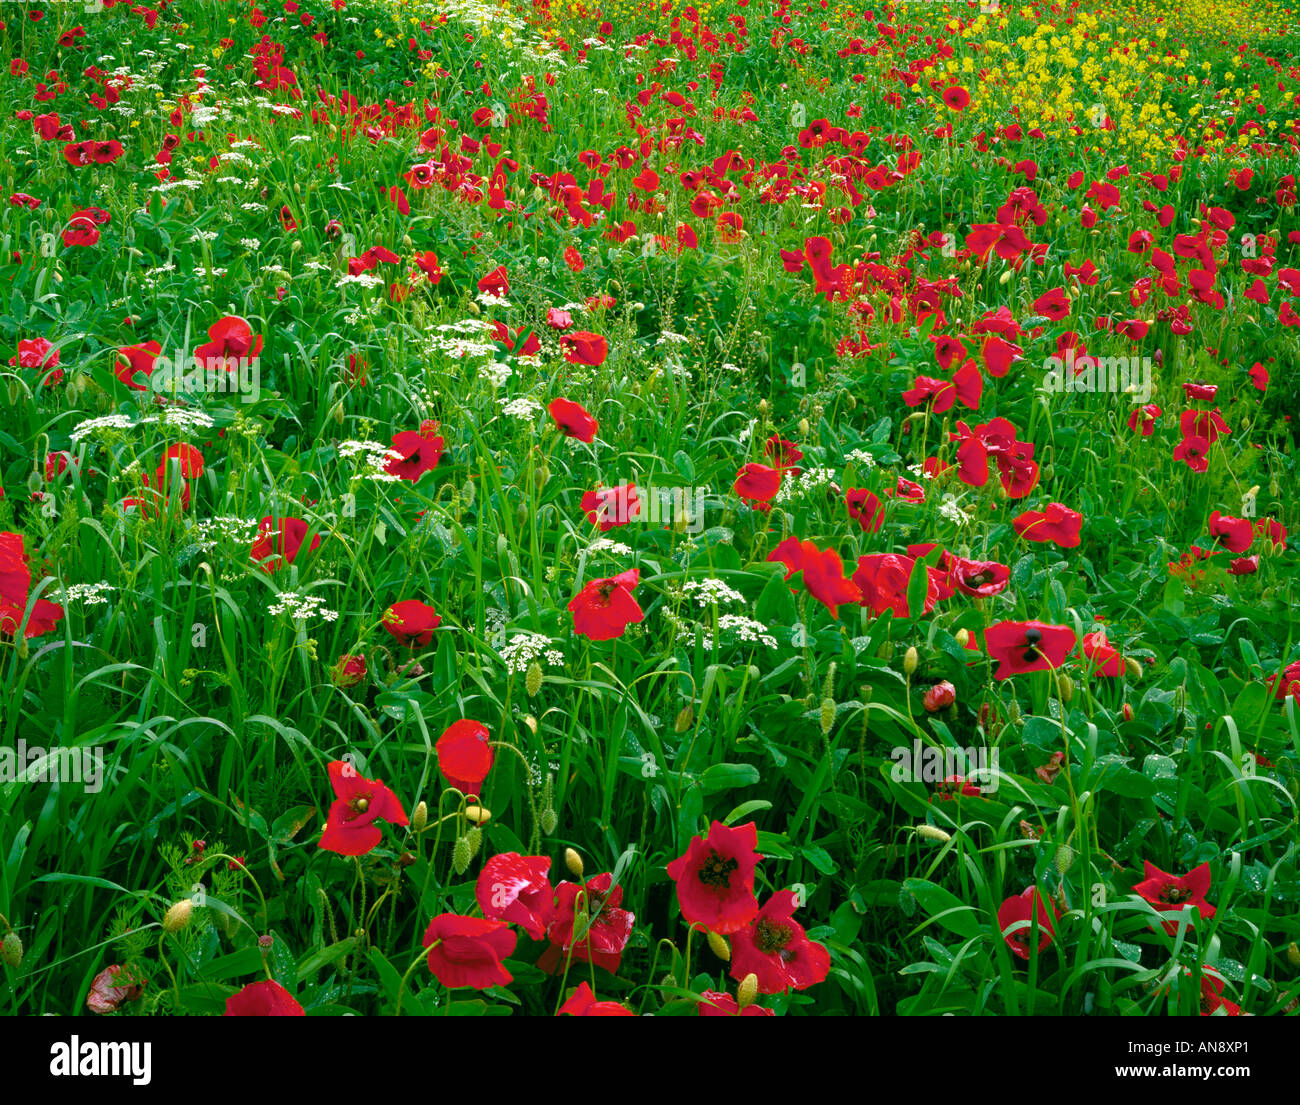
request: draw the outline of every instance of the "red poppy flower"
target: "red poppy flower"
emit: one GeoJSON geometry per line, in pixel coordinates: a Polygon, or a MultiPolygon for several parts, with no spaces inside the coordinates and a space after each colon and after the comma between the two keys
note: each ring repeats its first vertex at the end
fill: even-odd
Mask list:
{"type": "Polygon", "coordinates": [[[392,451],[402,455],[390,458],[385,466],[385,473],[416,483],[423,474],[436,468],[445,449],[445,439],[435,434],[439,423],[430,421],[422,425],[420,431],[401,431],[392,437],[392,451]]]}
{"type": "Polygon", "coordinates": [[[1144,436],[1151,436],[1155,425],[1155,421],[1163,413],[1161,408],[1154,404],[1147,404],[1131,413],[1127,423],[1130,429],[1140,433],[1144,436]]]}
{"type": "Polygon", "coordinates": [[[777,468],[789,470],[792,475],[798,475],[800,470],[796,467],[804,455],[796,443],[781,438],[774,434],[766,442],[764,448],[764,454],[775,462],[777,468]]]}
{"type": "Polygon", "coordinates": [[[245,986],[227,999],[224,1015],[240,1017],[253,1016],[306,1016],[304,1009],[288,990],[273,979],[266,979],[245,986]]]}
{"type": "MultiPolygon", "coordinates": [[[[1134,891],[1158,911],[1179,913],[1187,906],[1197,906],[1202,920],[1208,920],[1215,915],[1216,908],[1205,900],[1205,895],[1211,885],[1211,871],[1207,861],[1180,877],[1164,872],[1148,861],[1144,861],[1144,879],[1133,887],[1134,891]]],[[[1179,923],[1175,920],[1164,921],[1165,932],[1171,934],[1176,931],[1179,923]]]]}
{"type": "Polygon", "coordinates": [[[494,752],[490,745],[490,730],[480,722],[470,719],[461,719],[450,724],[435,744],[439,769],[448,785],[464,793],[477,795],[494,762],[494,752]]]}
{"type": "Polygon", "coordinates": [[[139,998],[148,981],[139,978],[120,965],[115,964],[105,968],[95,976],[86,999],[87,1008],[93,1013],[100,1014],[116,1012],[123,1003],[139,998]]]}
{"type": "Polygon", "coordinates": [[[620,907],[623,895],[622,886],[612,887],[611,873],[602,873],[587,881],[585,886],[566,881],[556,887],[554,908],[547,930],[549,945],[536,962],[539,969],[551,973],[558,973],[571,958],[575,962],[587,962],[617,974],[623,953],[631,936],[635,920],[633,913],[620,907]],[[585,914],[589,920],[585,933],[580,928],[575,943],[575,931],[577,899],[581,891],[585,896],[585,914]]]}
{"type": "Polygon", "coordinates": [[[1216,510],[1211,513],[1209,521],[1209,533],[1218,539],[1223,548],[1233,553],[1241,553],[1250,548],[1254,538],[1254,528],[1250,520],[1223,515],[1216,510]]]}
{"type": "Polygon", "coordinates": [[[177,443],[167,447],[158,467],[159,476],[171,470],[171,462],[177,462],[180,476],[186,480],[198,479],[204,473],[204,462],[201,452],[193,446],[186,443],[177,443]]]}
{"type": "Polygon", "coordinates": [[[349,762],[333,761],[328,766],[329,779],[337,798],[330,807],[319,847],[346,856],[364,856],[380,843],[383,834],[374,821],[379,818],[396,825],[408,825],[408,818],[395,794],[380,781],[363,778],[349,762]]]}
{"type": "Polygon", "coordinates": [[[1211,968],[1202,966],[1200,985],[1200,1016],[1212,1016],[1220,1012],[1226,1016],[1240,1016],[1242,1011],[1240,1006],[1222,997],[1225,981],[1224,977],[1211,968]]]}
{"type": "Polygon", "coordinates": [[[639,518],[641,506],[638,491],[634,484],[621,484],[608,488],[600,487],[584,494],[581,504],[589,522],[597,524],[601,532],[624,525],[639,518]]]}
{"type": "Polygon", "coordinates": [[[208,328],[209,341],[196,348],[193,355],[198,366],[205,371],[235,371],[244,362],[259,355],[263,346],[263,338],[259,335],[254,335],[250,323],[237,316],[225,316],[208,328]]]}
{"type": "Polygon", "coordinates": [[[560,336],[560,346],[568,363],[591,366],[599,366],[605,362],[608,352],[607,340],[602,336],[588,331],[576,331],[560,336]]]}
{"type": "Polygon", "coordinates": [[[553,889],[547,877],[551,860],[544,856],[526,856],[514,852],[494,855],[486,861],[476,883],[476,899],[485,916],[518,925],[533,939],[540,940],[546,933],[546,928],[553,910],[553,889]]]}
{"type": "Polygon", "coordinates": [[[1037,950],[1040,954],[1049,946],[1054,935],[1053,921],[1061,916],[1054,902],[1039,893],[1036,887],[1030,886],[1020,894],[1006,899],[998,910],[997,921],[1006,942],[1014,954],[1023,960],[1029,960],[1031,955],[1030,944],[1035,910],[1039,935],[1037,950]],[[1046,902],[1050,903],[1052,916],[1048,916],[1046,902]],[[1020,925],[1013,932],[1006,931],[1014,925],[1020,925]]]}
{"type": "Polygon", "coordinates": [[[430,642],[434,631],[441,622],[441,618],[432,607],[418,600],[404,600],[391,605],[380,619],[384,627],[398,642],[408,647],[427,646],[430,642]]]}
{"type": "Polygon", "coordinates": [[[678,902],[687,922],[700,924],[723,935],[740,931],[758,915],[759,909],[754,893],[755,868],[761,856],[756,852],[757,827],[754,821],[732,828],[714,820],[706,837],[694,836],[686,853],[667,865],[668,874],[676,882],[678,902]]]}
{"type": "Polygon", "coordinates": [[[699,1016],[776,1016],[774,1011],[751,1003],[742,1010],[735,998],[725,992],[707,990],[702,993],[697,1007],[699,1016]]]}
{"type": "Polygon", "coordinates": [[[588,984],[584,981],[578,987],[573,994],[559,1009],[557,1015],[590,1016],[635,1016],[638,1015],[622,1004],[614,1001],[597,1001],[595,995],[588,984]]]}
{"type": "Polygon", "coordinates": [[[499,266],[479,280],[477,284],[479,291],[487,293],[496,298],[502,298],[509,294],[510,286],[505,267],[499,266]]]}
{"type": "Polygon", "coordinates": [[[791,890],[782,890],[773,894],[758,912],[753,922],[732,937],[731,976],[739,980],[752,973],[757,976],[759,993],[769,994],[806,989],[825,980],[830,970],[830,954],[823,945],[809,940],[803,927],[793,919],[798,899],[791,890]]]}
{"type": "Polygon", "coordinates": [[[423,939],[423,944],[430,949],[427,958],[430,970],[441,983],[449,988],[467,987],[477,989],[507,985],[513,978],[501,961],[513,953],[517,942],[516,934],[502,921],[444,913],[432,919],[423,939]]]}
{"type": "Polygon", "coordinates": [[[752,506],[769,503],[779,490],[782,480],[782,468],[772,467],[755,462],[749,462],[742,466],[733,485],[733,489],[737,495],[752,506]]]}
{"type": "Polygon", "coordinates": [[[996,562],[970,560],[959,557],[952,557],[948,566],[948,579],[956,590],[968,595],[978,597],[988,597],[1002,592],[1008,586],[1010,574],[1009,566],[996,562]]]}
{"type": "Polygon", "coordinates": [[[959,86],[950,86],[943,91],[942,98],[945,105],[951,110],[959,112],[963,111],[970,103],[970,96],[967,90],[959,86]]]}
{"type": "Polygon", "coordinates": [[[1013,520],[1013,529],[1027,541],[1039,543],[1051,542],[1063,548],[1074,548],[1080,545],[1080,532],[1083,519],[1081,514],[1059,503],[1052,502],[1042,511],[1025,511],[1013,520]]]}
{"type": "Polygon", "coordinates": [[[1300,659],[1289,665],[1279,673],[1266,679],[1266,685],[1278,701],[1282,701],[1289,695],[1300,699],[1300,659]]]}
{"type": "Polygon", "coordinates": [[[872,493],[865,489],[850,489],[846,495],[846,503],[850,517],[857,521],[862,529],[867,532],[878,532],[883,523],[885,511],[884,504],[872,493]]]}
{"type": "MultiPolygon", "coordinates": [[[[304,519],[283,517],[278,521],[268,516],[261,520],[257,537],[250,550],[250,557],[261,564],[265,571],[274,572],[294,562],[302,547],[310,527],[304,519]],[[273,559],[268,559],[273,553],[278,555],[273,559]]],[[[320,546],[321,538],[317,535],[312,538],[309,551],[314,551],[320,546]]]]}
{"type": "Polygon", "coordinates": [[[574,616],[574,632],[595,641],[609,640],[622,636],[628,624],[642,622],[644,614],[632,593],[639,581],[639,569],[631,569],[613,577],[589,581],[567,606],[574,616]]]}
{"type": "Polygon", "coordinates": [[[1003,680],[1013,675],[1061,667],[1070,651],[1075,647],[1077,640],[1075,631],[1065,626],[1056,626],[1029,619],[1023,622],[1002,621],[988,627],[985,633],[985,641],[988,654],[1000,663],[994,679],[1003,680]]]}
{"type": "Polygon", "coordinates": [[[593,442],[599,429],[599,422],[579,404],[564,398],[556,398],[548,405],[548,411],[561,431],[566,435],[587,443],[593,442]]]}
{"type": "Polygon", "coordinates": [[[927,589],[922,611],[912,612],[909,607],[907,594],[916,562],[912,556],[892,554],[870,554],[860,557],[852,579],[860,591],[859,605],[869,607],[878,615],[889,611],[895,617],[908,617],[930,612],[939,599],[939,590],[933,575],[928,573],[927,589]]]}
{"type": "Polygon", "coordinates": [[[155,340],[141,344],[119,347],[117,353],[127,360],[125,364],[118,362],[115,366],[115,372],[119,380],[133,390],[146,390],[146,385],[135,382],[133,378],[137,375],[151,376],[157,359],[161,355],[162,349],[161,344],[155,340]]]}
{"type": "Polygon", "coordinates": [[[924,709],[929,713],[935,713],[953,704],[956,698],[956,689],[950,681],[942,681],[929,688],[923,695],[922,702],[924,709]]]}
{"type": "Polygon", "coordinates": [[[1124,658],[1118,650],[1111,646],[1104,631],[1098,631],[1084,635],[1081,644],[1081,652],[1094,666],[1094,675],[1110,678],[1120,677],[1124,670],[1124,658]]]}
{"type": "Polygon", "coordinates": [[[1172,455],[1174,460],[1183,460],[1192,471],[1204,473],[1208,468],[1208,454],[1210,443],[1205,437],[1194,436],[1185,438],[1175,449],[1172,455]]]}

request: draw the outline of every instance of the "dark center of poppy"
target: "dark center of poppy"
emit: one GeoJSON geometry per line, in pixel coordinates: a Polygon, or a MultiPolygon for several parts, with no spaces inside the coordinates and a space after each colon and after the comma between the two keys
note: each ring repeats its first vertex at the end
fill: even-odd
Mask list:
{"type": "Polygon", "coordinates": [[[1162,903],[1169,904],[1180,904],[1186,901],[1192,897],[1192,891],[1175,885],[1165,886],[1160,892],[1159,899],[1162,903]]]}
{"type": "Polygon", "coordinates": [[[354,816],[358,816],[365,813],[368,809],[369,805],[369,796],[365,795],[360,795],[349,800],[348,805],[349,809],[353,811],[354,816]]]}
{"type": "Polygon", "coordinates": [[[782,953],[785,959],[784,950],[794,936],[792,928],[777,923],[768,919],[761,919],[755,924],[754,937],[756,947],[763,953],[768,955],[782,953]]]}
{"type": "Polygon", "coordinates": [[[720,889],[727,889],[730,885],[730,876],[739,866],[735,858],[721,856],[718,852],[714,851],[703,862],[698,873],[699,880],[706,885],[720,889]]]}

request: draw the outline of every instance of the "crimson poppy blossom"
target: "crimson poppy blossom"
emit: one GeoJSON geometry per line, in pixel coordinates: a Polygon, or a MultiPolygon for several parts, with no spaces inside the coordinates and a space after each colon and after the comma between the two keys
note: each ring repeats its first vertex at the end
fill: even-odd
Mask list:
{"type": "Polygon", "coordinates": [[[374,821],[380,818],[396,825],[408,825],[408,818],[397,796],[379,780],[370,780],[361,776],[352,764],[344,761],[333,761],[328,766],[329,778],[336,797],[329,810],[319,847],[346,856],[364,856],[380,843],[383,834],[374,821]]]}
{"type": "Polygon", "coordinates": [[[1031,956],[1031,937],[1035,911],[1039,935],[1037,950],[1040,954],[1048,947],[1055,933],[1052,920],[1059,920],[1060,913],[1054,901],[1040,893],[1036,887],[1030,885],[1020,894],[1007,898],[999,908],[997,916],[998,925],[1008,946],[1017,957],[1028,961],[1031,956]],[[1046,903],[1050,903],[1052,916],[1048,916],[1046,903]],[[1012,931],[1008,931],[1013,926],[1018,926],[1012,931]]]}
{"type": "Polygon", "coordinates": [[[864,532],[878,532],[883,523],[885,512],[884,504],[872,493],[865,489],[850,489],[846,495],[846,503],[850,517],[857,521],[864,532]]]}
{"type": "MultiPolygon", "coordinates": [[[[1181,913],[1185,907],[1196,906],[1202,920],[1210,920],[1215,914],[1217,909],[1206,900],[1205,896],[1211,885],[1211,871],[1207,861],[1180,877],[1163,871],[1150,862],[1144,860],[1144,879],[1133,887],[1134,892],[1162,913],[1181,913]]],[[[1170,934],[1176,931],[1179,923],[1175,920],[1166,920],[1164,924],[1165,931],[1170,934]]]]}
{"type": "Polygon", "coordinates": [[[603,336],[587,331],[576,331],[560,336],[560,345],[566,360],[570,363],[595,367],[603,364],[608,354],[607,340],[603,336]]]}
{"type": "Polygon", "coordinates": [[[236,371],[245,362],[260,355],[263,345],[263,336],[253,334],[251,324],[239,316],[225,316],[208,328],[209,341],[197,347],[192,355],[199,369],[210,371],[236,371]]]}
{"type": "Polygon", "coordinates": [[[505,266],[499,266],[480,279],[477,283],[478,290],[497,298],[503,298],[509,294],[510,286],[505,266]]]}
{"type": "MultiPolygon", "coordinates": [[[[277,520],[269,516],[261,519],[257,536],[250,550],[250,557],[261,564],[264,571],[273,572],[293,563],[301,550],[310,527],[309,523],[303,519],[284,517],[277,520]]],[[[308,550],[315,551],[321,544],[321,536],[315,535],[308,550]]]]}
{"type": "Polygon", "coordinates": [[[715,1017],[730,1016],[776,1016],[773,1010],[752,1004],[741,1009],[737,1000],[726,992],[707,990],[700,994],[700,1000],[697,1007],[698,1015],[715,1017]]]}
{"type": "Polygon", "coordinates": [[[719,821],[713,821],[706,837],[694,836],[686,853],[667,865],[668,875],[676,882],[677,898],[686,922],[700,924],[713,931],[724,935],[740,931],[758,915],[759,907],[754,892],[755,868],[761,857],[757,852],[757,827],[754,821],[730,828],[719,821]]]}
{"type": "Polygon", "coordinates": [[[826,947],[809,939],[804,929],[793,917],[799,899],[791,890],[781,890],[771,895],[751,924],[735,933],[732,938],[731,977],[741,980],[751,973],[757,976],[759,993],[768,994],[781,993],[791,989],[804,990],[825,980],[830,970],[830,956],[826,947]]]}
{"type": "Polygon", "coordinates": [[[247,985],[227,999],[224,1016],[306,1016],[305,1010],[289,991],[273,979],[265,979],[247,985]]]}
{"type": "Polygon", "coordinates": [[[494,753],[490,743],[490,732],[485,725],[472,719],[460,719],[449,725],[435,744],[439,770],[448,785],[466,794],[477,794],[493,765],[494,753]]]}
{"type": "Polygon", "coordinates": [[[773,467],[754,462],[749,462],[742,466],[733,485],[733,489],[740,498],[752,506],[759,507],[770,502],[778,492],[782,483],[783,471],[780,467],[773,467]]]}
{"type": "Polygon", "coordinates": [[[127,363],[117,362],[115,366],[115,374],[122,383],[134,390],[147,390],[146,385],[135,382],[134,377],[138,375],[151,376],[158,358],[162,352],[161,344],[155,340],[140,344],[119,347],[117,352],[127,363]]]}
{"type": "Polygon", "coordinates": [[[553,908],[553,889],[547,877],[551,860],[544,856],[527,856],[511,852],[497,854],[487,860],[476,882],[476,899],[485,916],[518,925],[533,939],[539,940],[544,936],[553,908]]]}
{"type": "Polygon", "coordinates": [[[1059,503],[1052,502],[1043,511],[1025,511],[1013,520],[1012,525],[1016,532],[1027,541],[1038,543],[1053,543],[1063,548],[1074,548],[1079,546],[1081,541],[1080,534],[1083,519],[1081,514],[1059,503]]]}
{"type": "Polygon", "coordinates": [[[1282,701],[1289,695],[1300,700],[1300,660],[1297,660],[1278,673],[1266,680],[1266,685],[1277,701],[1282,701]]]}
{"type": "Polygon", "coordinates": [[[583,981],[568,1000],[559,1009],[556,1015],[589,1016],[636,1016],[637,1014],[619,1002],[611,1001],[598,1001],[588,982],[583,981]]]}
{"type": "Polygon", "coordinates": [[[939,600],[939,589],[934,576],[929,572],[922,611],[912,611],[909,606],[908,592],[916,561],[913,557],[890,553],[864,555],[859,558],[857,567],[851,578],[860,590],[860,605],[870,608],[878,615],[889,611],[893,617],[909,617],[930,612],[939,600]]]}
{"type": "Polygon", "coordinates": [[[548,411],[562,433],[586,443],[594,441],[599,429],[599,422],[584,409],[580,404],[564,398],[556,398],[548,405],[548,411]]]}
{"type": "Polygon", "coordinates": [[[551,974],[561,971],[567,961],[588,962],[616,975],[635,923],[634,914],[621,907],[623,887],[613,886],[611,873],[602,873],[590,879],[583,885],[566,881],[556,887],[554,905],[546,933],[549,944],[537,961],[538,968],[551,974]],[[582,894],[587,925],[585,933],[579,925],[575,941],[575,926],[578,922],[578,897],[582,894]]]}
{"type": "Polygon", "coordinates": [[[1250,520],[1224,515],[1217,510],[1211,513],[1209,521],[1209,533],[1218,539],[1223,548],[1233,553],[1241,553],[1249,549],[1254,539],[1254,528],[1250,520]]]}
{"type": "Polygon", "coordinates": [[[1009,583],[1010,569],[1008,565],[993,561],[979,561],[953,556],[948,567],[948,578],[955,589],[965,594],[975,597],[990,597],[1005,590],[1009,583]]]}
{"type": "Polygon", "coordinates": [[[588,521],[597,525],[602,533],[619,526],[625,525],[639,518],[641,509],[638,490],[634,484],[620,484],[609,488],[601,487],[585,493],[581,502],[581,508],[586,514],[588,521]]]}
{"type": "Polygon", "coordinates": [[[1210,443],[1207,438],[1200,436],[1185,437],[1174,450],[1172,456],[1174,460],[1181,460],[1195,472],[1202,473],[1208,470],[1208,454],[1210,443]]]}
{"type": "Polygon", "coordinates": [[[1076,646],[1077,638],[1073,629],[1030,620],[1021,622],[1002,621],[988,627],[985,633],[985,642],[989,656],[1000,663],[994,676],[996,680],[1003,680],[1015,675],[1061,667],[1070,651],[1076,646]]]}
{"type": "Polygon", "coordinates": [[[465,987],[479,989],[507,985],[513,978],[501,961],[512,954],[517,942],[517,935],[503,921],[444,913],[432,919],[423,939],[423,945],[429,949],[427,960],[430,970],[441,983],[450,989],[465,987]]]}
{"type": "Polygon", "coordinates": [[[385,465],[385,472],[411,482],[417,482],[423,474],[436,468],[445,449],[445,439],[437,434],[438,422],[425,421],[419,431],[401,431],[392,437],[392,452],[400,455],[391,457],[385,465]]]}
{"type": "Polygon", "coordinates": [[[622,636],[628,624],[641,622],[645,615],[632,593],[639,581],[639,569],[631,569],[616,576],[589,581],[568,604],[567,609],[573,613],[575,633],[595,641],[609,640],[622,636]]]}
{"type": "Polygon", "coordinates": [[[401,644],[407,647],[426,646],[430,643],[434,631],[441,622],[441,618],[432,607],[419,600],[401,600],[387,608],[381,619],[381,624],[401,644]]]}

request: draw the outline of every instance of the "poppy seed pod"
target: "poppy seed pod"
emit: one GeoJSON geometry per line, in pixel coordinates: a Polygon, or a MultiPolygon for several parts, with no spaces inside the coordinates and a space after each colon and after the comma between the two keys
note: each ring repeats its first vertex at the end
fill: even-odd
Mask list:
{"type": "Polygon", "coordinates": [[[452,867],[457,875],[462,875],[467,870],[473,855],[469,841],[466,837],[459,837],[454,843],[452,855],[452,867]]]}
{"type": "Polygon", "coordinates": [[[758,993],[758,978],[756,974],[751,972],[742,979],[737,989],[737,1003],[741,1009],[746,1008],[754,1002],[758,993]]]}
{"type": "Polygon", "coordinates": [[[584,872],[584,864],[582,858],[575,849],[569,847],[565,849],[564,856],[565,865],[571,875],[578,879],[582,879],[584,872]]]}
{"type": "Polygon", "coordinates": [[[910,677],[917,669],[919,662],[919,655],[915,646],[909,646],[904,656],[903,665],[903,671],[905,675],[910,677]]]}
{"type": "Polygon", "coordinates": [[[1071,702],[1074,694],[1075,686],[1073,679],[1068,675],[1064,673],[1058,673],[1057,682],[1058,694],[1062,702],[1067,703],[1071,702]]]}
{"type": "Polygon", "coordinates": [[[0,960],[13,969],[19,968],[23,959],[24,949],[20,938],[16,932],[10,930],[0,944],[0,960]]]}
{"type": "Polygon", "coordinates": [[[184,929],[189,923],[193,909],[193,902],[187,898],[183,898],[173,903],[167,911],[162,922],[164,932],[175,933],[184,929]]]}

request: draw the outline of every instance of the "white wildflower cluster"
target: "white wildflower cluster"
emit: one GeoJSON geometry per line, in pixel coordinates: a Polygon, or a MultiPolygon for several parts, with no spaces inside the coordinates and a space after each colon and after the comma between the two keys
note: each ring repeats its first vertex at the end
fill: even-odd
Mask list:
{"type": "Polygon", "coordinates": [[[512,400],[499,400],[502,407],[502,415],[524,421],[533,421],[542,410],[541,403],[530,397],[520,397],[512,400]]]}
{"type": "Polygon", "coordinates": [[[384,286],[384,280],[380,277],[371,273],[360,273],[355,275],[349,274],[342,274],[335,282],[335,287],[343,288],[352,285],[374,288],[384,286]]]}
{"type": "Polygon", "coordinates": [[[208,243],[216,240],[220,237],[219,232],[214,231],[194,230],[189,240],[192,243],[208,243]]]}
{"type": "Polygon", "coordinates": [[[761,622],[744,616],[732,614],[725,614],[719,617],[719,629],[734,634],[737,640],[743,643],[761,644],[773,649],[778,647],[776,639],[768,634],[767,627],[761,622]]]}
{"type": "Polygon", "coordinates": [[[106,593],[116,590],[114,586],[106,582],[72,584],[51,595],[46,595],[49,599],[62,605],[77,603],[87,606],[107,604],[108,598],[106,593]]]}
{"type": "Polygon", "coordinates": [[[358,466],[363,477],[373,482],[389,483],[399,481],[401,477],[387,472],[386,467],[390,461],[402,459],[402,454],[379,442],[350,440],[340,444],[338,448],[340,459],[351,460],[361,458],[358,466]]]}
{"type": "Polygon", "coordinates": [[[297,622],[320,618],[328,622],[336,621],[340,613],[327,608],[323,599],[318,596],[292,591],[285,591],[280,594],[275,601],[267,607],[267,612],[273,616],[286,615],[297,622]]]}
{"type": "Polygon", "coordinates": [[[514,373],[512,368],[508,364],[490,360],[479,368],[479,378],[495,389],[504,385],[514,373]]]}
{"type": "Polygon", "coordinates": [[[477,301],[484,306],[489,307],[509,308],[511,305],[510,301],[504,296],[496,296],[488,291],[480,291],[476,297],[477,301]]]}
{"type": "Polygon", "coordinates": [[[544,666],[559,667],[563,665],[564,659],[562,651],[553,647],[553,641],[544,635],[524,632],[513,635],[509,643],[498,652],[509,674],[524,674],[534,660],[541,660],[544,666]]]}
{"type": "Polygon", "coordinates": [[[959,526],[966,526],[971,524],[973,516],[959,505],[955,494],[949,493],[944,496],[938,507],[941,517],[959,526]]]}
{"type": "Polygon", "coordinates": [[[693,598],[699,607],[731,603],[744,605],[746,601],[743,595],[736,591],[721,580],[711,578],[702,580],[689,580],[684,584],[682,589],[685,594],[693,598]]]}
{"type": "Polygon", "coordinates": [[[73,429],[70,435],[70,439],[73,445],[77,445],[86,437],[105,431],[131,429],[134,425],[134,421],[128,416],[117,414],[113,414],[87,420],[80,423],[73,429]]]}
{"type": "Polygon", "coordinates": [[[201,552],[212,552],[222,543],[237,546],[251,546],[257,535],[259,528],[259,520],[234,516],[215,516],[209,519],[199,520],[190,538],[201,552]]]}
{"type": "Polygon", "coordinates": [[[587,555],[606,554],[617,556],[630,556],[633,550],[625,544],[605,537],[600,537],[593,540],[587,547],[587,555]]]}
{"type": "Polygon", "coordinates": [[[497,347],[490,342],[459,337],[446,337],[434,335],[430,337],[427,346],[432,353],[438,353],[451,358],[459,360],[476,357],[493,358],[497,353],[497,347]]]}
{"type": "Polygon", "coordinates": [[[870,453],[865,450],[859,449],[854,449],[846,455],[846,463],[853,463],[865,469],[870,469],[875,467],[876,463],[875,457],[870,453]]]}
{"type": "Polygon", "coordinates": [[[805,469],[797,478],[784,480],[775,497],[775,502],[787,502],[795,498],[804,497],[833,483],[836,477],[836,470],[828,468],[805,469]]]}

